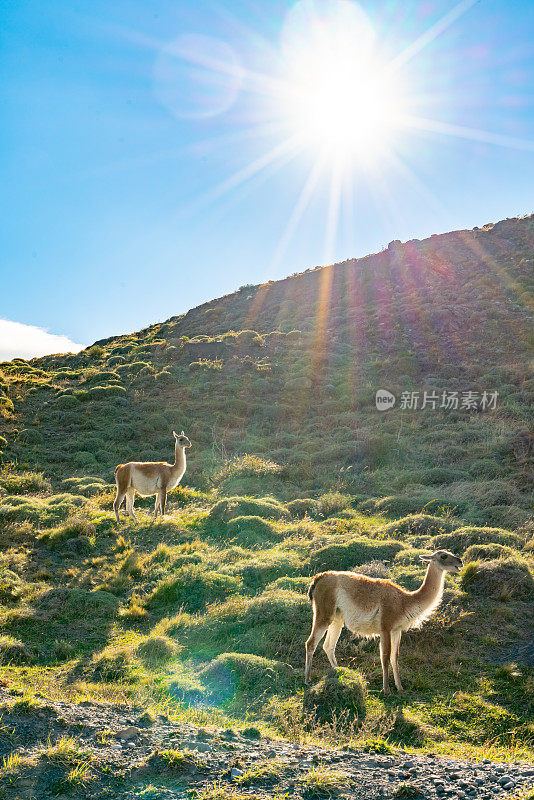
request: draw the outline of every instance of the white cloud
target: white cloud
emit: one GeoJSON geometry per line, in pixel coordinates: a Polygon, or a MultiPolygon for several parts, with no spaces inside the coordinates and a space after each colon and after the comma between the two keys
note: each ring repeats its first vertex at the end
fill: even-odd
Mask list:
{"type": "Polygon", "coordinates": [[[84,346],[71,341],[67,336],[52,334],[41,328],[4,319],[0,319],[0,362],[17,357],[28,359],[35,357],[56,353],[79,352],[84,346]]]}

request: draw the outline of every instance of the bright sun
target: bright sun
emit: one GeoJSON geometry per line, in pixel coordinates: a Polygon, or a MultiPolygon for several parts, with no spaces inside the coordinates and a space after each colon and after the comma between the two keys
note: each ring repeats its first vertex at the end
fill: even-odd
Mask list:
{"type": "Polygon", "coordinates": [[[377,156],[390,142],[399,125],[402,110],[401,87],[395,83],[392,72],[387,70],[376,54],[374,33],[368,18],[359,6],[346,0],[338,0],[320,5],[310,0],[301,0],[293,9],[286,22],[282,36],[283,67],[284,73],[281,79],[280,101],[286,124],[303,146],[310,147],[330,158],[352,158],[368,160],[377,156]]]}

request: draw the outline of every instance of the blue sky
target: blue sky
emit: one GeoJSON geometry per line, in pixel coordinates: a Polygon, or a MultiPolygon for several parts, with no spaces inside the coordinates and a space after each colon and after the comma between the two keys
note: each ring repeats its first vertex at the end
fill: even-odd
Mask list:
{"type": "MultiPolygon", "coordinates": [[[[333,200],[333,161],[321,161],[321,146],[298,143],[287,156],[271,159],[295,132],[279,97],[288,76],[287,36],[307,45],[307,30],[294,32],[309,11],[334,10],[348,0],[301,0],[300,9],[281,1],[158,2],[6,0],[1,11],[0,163],[2,192],[0,318],[22,324],[5,330],[15,338],[23,326],[32,325],[85,345],[101,337],[136,330],[249,283],[257,283],[311,267],[377,251],[393,239],[406,240],[532,212],[534,174],[532,86],[534,82],[534,3],[520,0],[466,0],[458,5],[443,0],[362,2],[359,12],[374,32],[373,51],[379,64],[395,63],[410,115],[420,123],[396,128],[386,143],[388,157],[371,154],[365,141],[354,159],[336,160],[344,190],[333,200]],[[313,172],[313,192],[301,194],[313,172]]],[[[333,126],[353,125],[352,119],[334,117],[333,126]]]]}

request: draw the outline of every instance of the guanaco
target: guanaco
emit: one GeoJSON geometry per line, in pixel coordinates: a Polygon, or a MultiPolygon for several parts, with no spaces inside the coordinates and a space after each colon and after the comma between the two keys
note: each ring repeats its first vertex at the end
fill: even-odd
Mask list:
{"type": "Polygon", "coordinates": [[[191,443],[182,430],[180,436],[173,431],[175,442],[175,459],[173,465],[165,462],[130,462],[118,465],[115,469],[115,477],[117,488],[117,494],[113,505],[117,522],[119,522],[118,512],[123,499],[126,498],[126,509],[128,514],[136,520],[134,509],[135,493],[145,496],[156,495],[154,514],[154,519],[157,519],[158,509],[163,517],[168,493],[179,484],[186,470],[186,462],[185,449],[191,447],[191,443]]]}
{"type": "Polygon", "coordinates": [[[314,576],[308,594],[313,606],[313,623],[311,633],[306,643],[305,681],[309,685],[313,655],[319,642],[326,632],[323,648],[333,668],[337,667],[335,648],[344,624],[351,632],[367,637],[380,636],[380,653],[383,677],[383,692],[389,694],[389,662],[391,661],[396,688],[403,691],[398,668],[399,649],[402,632],[420,626],[435,610],[441,601],[446,573],[458,574],[463,565],[460,558],[445,550],[438,550],[429,555],[419,556],[428,565],[422,585],[416,591],[408,591],[387,579],[374,578],[353,572],[327,571],[314,576]]]}

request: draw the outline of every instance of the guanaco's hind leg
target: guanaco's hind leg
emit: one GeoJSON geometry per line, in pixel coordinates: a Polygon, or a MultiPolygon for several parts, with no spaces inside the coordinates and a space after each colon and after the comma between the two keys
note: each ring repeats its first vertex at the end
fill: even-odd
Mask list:
{"type": "Polygon", "coordinates": [[[332,667],[334,668],[338,667],[335,655],[335,649],[344,624],[344,620],[341,614],[337,612],[333,620],[329,625],[323,645],[323,649],[327,656],[332,667]]]}
{"type": "Polygon", "coordinates": [[[391,654],[390,658],[396,687],[399,692],[403,690],[398,668],[398,662],[400,643],[402,632],[402,630],[391,631],[391,654]]]}
{"type": "Polygon", "coordinates": [[[306,651],[305,676],[305,683],[310,684],[310,677],[312,661],[314,653],[322,637],[326,631],[328,626],[328,623],[317,624],[315,620],[314,621],[311,633],[305,645],[306,651]]]}
{"type": "Polygon", "coordinates": [[[167,492],[165,488],[162,488],[159,497],[160,495],[160,511],[162,518],[165,514],[165,511],[167,495],[167,492]]]}
{"type": "Polygon", "coordinates": [[[137,520],[134,510],[135,490],[132,486],[126,491],[126,504],[127,512],[136,522],[137,520]]]}
{"type": "Polygon", "coordinates": [[[160,492],[156,493],[154,511],[154,520],[157,520],[158,508],[161,508],[161,497],[160,492]]]}
{"type": "MultiPolygon", "coordinates": [[[[312,628],[309,638],[306,642],[305,683],[310,684],[311,665],[314,653],[321,639],[329,626],[333,623],[336,616],[336,599],[331,589],[324,585],[320,578],[314,589],[314,596],[312,601],[314,614],[312,628]],[[320,603],[315,599],[319,594],[320,603]]],[[[334,648],[338,638],[337,636],[334,643],[334,648]]]]}
{"type": "Polygon", "coordinates": [[[386,695],[390,693],[388,684],[389,672],[389,664],[392,647],[390,631],[382,630],[380,637],[380,653],[383,677],[383,691],[386,695]]]}
{"type": "Polygon", "coordinates": [[[117,494],[113,504],[113,506],[117,522],[119,522],[119,515],[118,513],[121,505],[126,495],[126,491],[121,491],[117,486],[117,494]]]}

